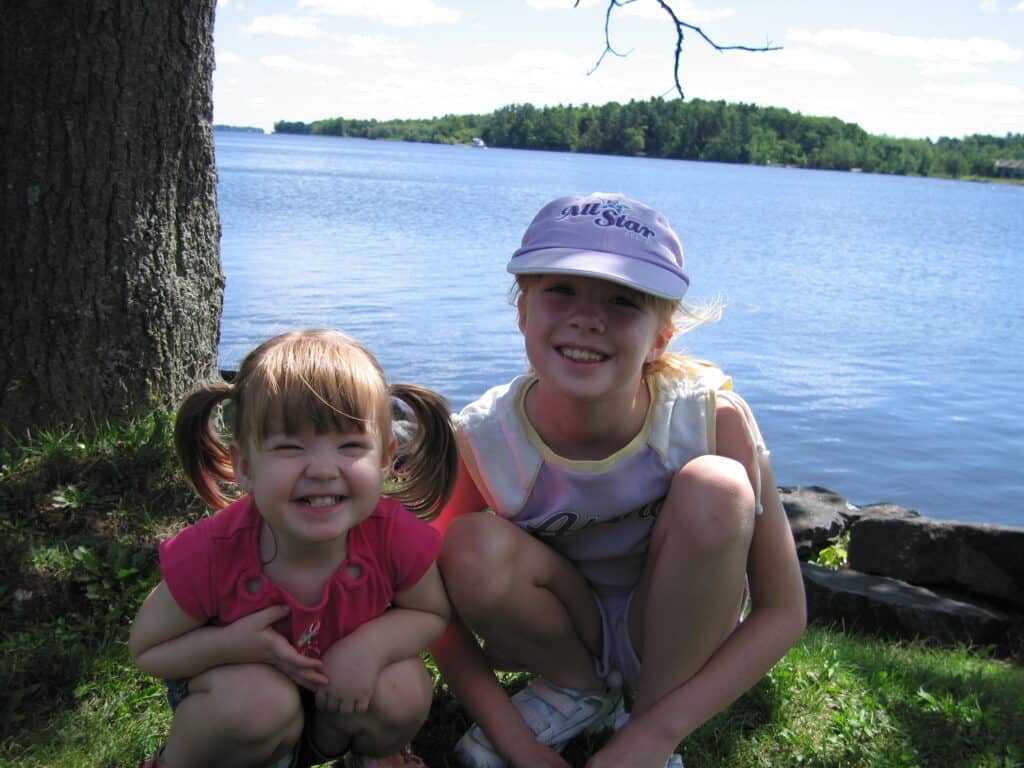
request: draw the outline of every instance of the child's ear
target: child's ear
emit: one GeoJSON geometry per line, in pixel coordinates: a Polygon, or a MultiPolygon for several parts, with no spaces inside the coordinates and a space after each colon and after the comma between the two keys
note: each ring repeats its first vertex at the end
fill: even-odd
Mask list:
{"type": "Polygon", "coordinates": [[[645,363],[651,363],[660,358],[667,348],[672,338],[673,333],[671,327],[665,327],[658,331],[653,342],[652,346],[645,359],[645,363]]]}
{"type": "Polygon", "coordinates": [[[247,493],[251,490],[249,474],[250,464],[249,460],[245,457],[235,444],[231,444],[230,449],[230,455],[235,477],[235,483],[242,491],[247,493]]]}
{"type": "Polygon", "coordinates": [[[518,314],[518,327],[521,332],[525,334],[526,322],[526,293],[521,291],[519,294],[516,302],[518,314]]]}

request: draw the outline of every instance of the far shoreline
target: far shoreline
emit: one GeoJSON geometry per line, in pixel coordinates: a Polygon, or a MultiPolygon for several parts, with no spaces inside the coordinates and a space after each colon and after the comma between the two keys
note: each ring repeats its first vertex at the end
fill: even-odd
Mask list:
{"type": "MultiPolygon", "coordinates": [[[[949,181],[1003,184],[1011,186],[1024,186],[1024,178],[976,176],[954,176],[939,174],[896,174],[865,170],[861,168],[840,169],[793,165],[789,164],[727,162],[727,161],[652,156],[645,153],[638,153],[630,156],[641,159],[680,160],[692,162],[713,163],[794,170],[839,172],[885,176],[902,176],[908,178],[932,179],[949,181]]],[[[269,131],[256,127],[214,126],[217,133],[246,133],[270,136],[303,136],[328,139],[347,139],[416,144],[427,144],[473,148],[472,143],[465,142],[424,141],[392,137],[342,136],[319,133],[299,133],[287,131],[269,131]]],[[[602,156],[617,156],[604,153],[587,153],[539,148],[505,147],[488,144],[489,149],[540,151],[559,152],[569,154],[596,154],[602,156]]]]}
{"type": "Polygon", "coordinates": [[[900,138],[869,133],[860,126],[833,116],[811,116],[778,107],[703,99],[682,100],[655,98],[623,104],[535,106],[531,104],[511,104],[484,114],[447,114],[440,117],[378,120],[336,116],[310,122],[279,120],[273,124],[273,133],[336,136],[620,156],[649,156],[658,158],[723,162],[732,164],[791,167],[968,180],[1005,180],[1024,184],[1024,133],[1009,133],[1003,136],[977,134],[960,138],[900,138]]]}

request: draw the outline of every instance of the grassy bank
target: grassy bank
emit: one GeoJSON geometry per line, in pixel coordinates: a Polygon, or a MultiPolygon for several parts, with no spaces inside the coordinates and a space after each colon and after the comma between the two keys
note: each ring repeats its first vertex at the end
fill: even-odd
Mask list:
{"type": "MultiPolygon", "coordinates": [[[[205,512],[178,473],[169,444],[170,422],[166,416],[150,416],[105,429],[87,439],[72,433],[50,434],[0,456],[0,615],[4,616],[0,657],[0,766],[51,768],[134,766],[161,742],[170,723],[162,684],[136,672],[125,650],[126,631],[138,604],[157,578],[155,543],[205,512]]],[[[853,637],[825,628],[811,627],[800,642],[754,689],[688,739],[682,749],[688,768],[708,766],[953,766],[1024,767],[1024,670],[1018,663],[996,660],[980,649],[939,649],[853,637]]],[[[438,680],[433,712],[416,745],[432,768],[456,765],[447,752],[467,724],[461,709],[438,680]]],[[[573,763],[582,765],[592,744],[576,743],[567,753],[573,763]]],[[[512,675],[504,680],[511,690],[524,682],[512,675]]]]}

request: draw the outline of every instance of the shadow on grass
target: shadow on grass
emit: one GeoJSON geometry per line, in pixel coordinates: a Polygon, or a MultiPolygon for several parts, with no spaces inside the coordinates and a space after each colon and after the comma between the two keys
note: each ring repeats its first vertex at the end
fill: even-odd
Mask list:
{"type": "Polygon", "coordinates": [[[146,416],[107,430],[94,430],[85,443],[80,435],[70,432],[48,434],[31,446],[4,453],[0,489],[0,612],[5,618],[0,651],[0,738],[5,738],[51,720],[75,705],[75,691],[91,674],[98,649],[124,642],[131,617],[158,576],[154,530],[203,514],[194,494],[179,476],[170,446],[170,419],[164,416],[146,416]]]}
{"type": "Polygon", "coordinates": [[[1024,672],[1018,659],[997,658],[991,649],[943,648],[924,641],[899,641],[862,633],[853,635],[833,629],[826,642],[842,644],[843,671],[852,676],[861,694],[869,698],[872,711],[884,713],[906,747],[907,764],[918,766],[997,766],[1004,768],[1024,766],[1024,672]]]}
{"type": "Polygon", "coordinates": [[[784,698],[777,684],[768,677],[761,679],[758,683],[723,711],[719,713],[693,733],[684,743],[683,754],[688,767],[730,765],[741,765],[742,746],[772,732],[780,720],[779,712],[783,706],[784,698]]]}

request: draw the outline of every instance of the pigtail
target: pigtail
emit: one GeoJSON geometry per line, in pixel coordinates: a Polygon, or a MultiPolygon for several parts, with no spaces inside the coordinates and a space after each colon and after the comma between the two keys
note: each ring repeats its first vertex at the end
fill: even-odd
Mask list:
{"type": "Polygon", "coordinates": [[[395,457],[393,474],[399,486],[388,493],[421,518],[428,520],[436,517],[452,492],[458,468],[458,455],[450,409],[445,399],[429,389],[409,384],[392,384],[389,388],[391,395],[401,400],[411,408],[418,427],[412,439],[399,446],[395,457]]]}
{"type": "Polygon", "coordinates": [[[202,499],[212,508],[219,509],[230,503],[220,484],[234,481],[234,471],[228,446],[224,444],[213,424],[214,410],[220,403],[232,395],[233,386],[219,381],[194,392],[185,399],[178,410],[174,430],[174,441],[177,454],[187,478],[202,499]]]}

